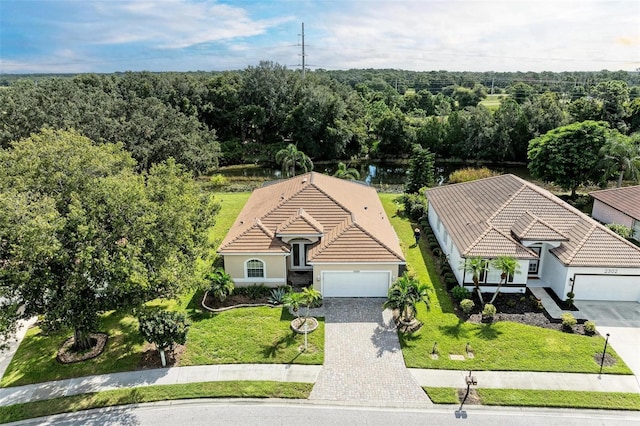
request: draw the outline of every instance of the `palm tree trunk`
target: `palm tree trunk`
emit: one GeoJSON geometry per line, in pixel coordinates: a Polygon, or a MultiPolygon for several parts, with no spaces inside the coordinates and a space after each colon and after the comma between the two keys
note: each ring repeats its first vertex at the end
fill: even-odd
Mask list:
{"type": "Polygon", "coordinates": [[[502,286],[505,281],[506,283],[506,278],[501,278],[499,285],[496,290],[494,294],[489,302],[489,304],[494,304],[494,302],[500,292],[502,286]]]}
{"type": "Polygon", "coordinates": [[[617,184],[617,188],[619,188],[623,185],[622,184],[624,174],[624,170],[621,170],[619,175],[617,184]]]}
{"type": "Polygon", "coordinates": [[[481,290],[479,284],[480,283],[476,280],[474,280],[474,285],[479,299],[482,305],[484,306],[484,304],[485,304],[483,299],[481,290]]]}

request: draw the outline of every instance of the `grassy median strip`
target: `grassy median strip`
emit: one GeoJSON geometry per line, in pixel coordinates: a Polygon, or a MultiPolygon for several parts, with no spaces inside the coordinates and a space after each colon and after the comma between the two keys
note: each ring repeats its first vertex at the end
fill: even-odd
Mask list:
{"type": "Polygon", "coordinates": [[[527,406],[565,408],[586,408],[620,410],[640,410],[640,394],[632,393],[592,392],[545,390],[525,390],[503,389],[478,389],[478,393],[483,404],[490,405],[527,406]]]}
{"type": "Polygon", "coordinates": [[[306,383],[271,382],[265,381],[230,381],[228,382],[210,382],[155,386],[121,389],[52,399],[0,407],[0,423],[5,423],[68,412],[73,412],[90,409],[121,405],[168,400],[204,398],[225,398],[229,397],[307,399],[314,385],[306,383]]]}
{"type": "Polygon", "coordinates": [[[423,387],[428,396],[434,404],[459,404],[460,402],[457,395],[457,388],[439,387],[423,387]]]}
{"type": "MultiPolygon", "coordinates": [[[[640,394],[635,393],[601,392],[545,390],[507,389],[497,389],[479,388],[475,389],[482,405],[539,407],[562,408],[606,409],[615,410],[640,410],[640,394]]],[[[460,404],[456,388],[423,387],[426,393],[435,404],[460,404]]]]}

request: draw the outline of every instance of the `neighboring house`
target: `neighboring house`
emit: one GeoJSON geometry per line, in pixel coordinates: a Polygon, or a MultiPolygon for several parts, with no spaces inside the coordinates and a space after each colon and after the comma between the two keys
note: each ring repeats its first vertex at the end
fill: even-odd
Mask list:
{"type": "Polygon", "coordinates": [[[340,179],[312,172],[284,180],[271,182],[254,191],[223,241],[218,251],[224,258],[225,269],[239,286],[262,284],[272,287],[288,284],[311,284],[326,297],[386,297],[390,285],[398,276],[400,266],[405,264],[398,238],[387,217],[375,189],[362,183],[340,179]]]}
{"type": "MultiPolygon", "coordinates": [[[[514,257],[520,262],[520,273],[507,279],[503,292],[524,292],[527,287],[549,287],[564,301],[569,291],[574,291],[576,299],[599,300],[640,301],[640,249],[558,198],[549,192],[513,175],[503,175],[470,182],[434,188],[427,191],[429,221],[460,285],[473,286],[471,274],[463,272],[465,259],[479,257],[489,260],[505,254],[514,257]]],[[[500,271],[491,269],[481,277],[481,289],[488,292],[494,291],[500,280],[500,271]]]]}
{"type": "Polygon", "coordinates": [[[591,192],[590,194],[594,199],[594,203],[592,211],[592,217],[597,220],[606,224],[619,224],[624,225],[632,229],[634,239],[640,242],[640,185],[636,186],[626,187],[591,192]]]}

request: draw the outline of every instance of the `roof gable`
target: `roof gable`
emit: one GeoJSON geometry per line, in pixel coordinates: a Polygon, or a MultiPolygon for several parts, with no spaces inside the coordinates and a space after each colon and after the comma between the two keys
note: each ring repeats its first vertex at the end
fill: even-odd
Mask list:
{"type": "Polygon", "coordinates": [[[513,175],[502,175],[475,181],[434,188],[427,191],[430,208],[434,209],[461,253],[494,257],[514,252],[514,245],[509,236],[512,232],[518,237],[549,241],[543,238],[561,238],[560,246],[550,251],[565,265],[576,266],[601,266],[640,267],[640,249],[607,229],[549,192],[513,175]]]}
{"type": "Polygon", "coordinates": [[[511,231],[520,241],[524,240],[537,241],[568,241],[567,237],[559,231],[528,211],[527,211],[511,226],[511,231]]]}
{"type": "Polygon", "coordinates": [[[306,212],[303,208],[300,208],[296,214],[290,217],[290,219],[277,227],[276,232],[276,236],[295,235],[314,235],[323,233],[323,226],[306,212]]]}
{"type": "Polygon", "coordinates": [[[617,188],[591,192],[590,195],[595,199],[610,206],[615,209],[639,221],[640,221],[640,185],[618,188],[617,188]]]}

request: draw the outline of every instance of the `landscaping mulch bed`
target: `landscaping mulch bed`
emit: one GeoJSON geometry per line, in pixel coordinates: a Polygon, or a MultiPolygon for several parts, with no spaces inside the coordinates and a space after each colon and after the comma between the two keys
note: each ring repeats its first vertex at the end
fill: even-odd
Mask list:
{"type": "MultiPolygon", "coordinates": [[[[548,316],[547,312],[539,307],[537,300],[527,289],[527,294],[513,293],[503,293],[499,294],[494,304],[497,310],[493,322],[508,321],[555,330],[563,331],[562,323],[548,316]]],[[[472,296],[475,306],[471,314],[468,318],[457,307],[458,316],[462,319],[474,323],[482,323],[481,304],[475,292],[473,292],[472,296]]],[[[573,334],[585,334],[584,328],[583,324],[576,324],[573,329],[573,334]]],[[[486,302],[491,299],[492,293],[483,293],[483,297],[486,302]]]]}
{"type": "MultiPolygon", "coordinates": [[[[147,342],[143,347],[141,357],[139,364],[139,369],[151,369],[162,368],[161,357],[159,351],[156,349],[155,345],[147,342]]],[[[165,355],[167,366],[168,367],[178,366],[180,359],[186,350],[186,345],[177,345],[171,350],[166,350],[165,355]]]]}
{"type": "Polygon", "coordinates": [[[208,307],[213,309],[217,309],[222,308],[231,307],[244,304],[267,304],[269,300],[269,296],[260,297],[252,298],[247,295],[241,294],[233,294],[229,296],[222,302],[217,298],[209,294],[207,294],[204,300],[204,304],[208,307]]]}
{"type": "Polygon", "coordinates": [[[108,335],[104,333],[90,333],[90,337],[92,341],[93,345],[91,349],[87,351],[79,352],[72,350],[72,346],[74,341],[73,337],[68,338],[61,346],[56,357],[59,362],[64,364],[68,364],[83,361],[97,357],[102,353],[106,345],[108,339],[108,335]]]}

